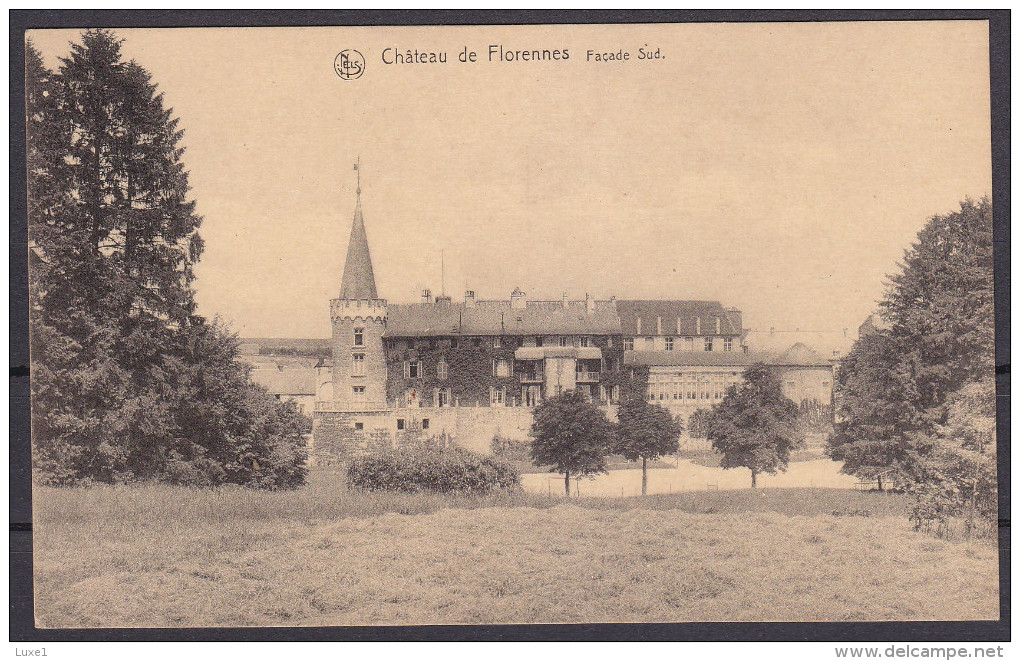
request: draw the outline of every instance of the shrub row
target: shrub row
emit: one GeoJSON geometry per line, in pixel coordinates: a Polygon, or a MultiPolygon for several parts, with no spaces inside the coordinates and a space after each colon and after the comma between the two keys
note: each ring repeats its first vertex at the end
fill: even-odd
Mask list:
{"type": "Polygon", "coordinates": [[[453,446],[444,448],[426,445],[396,449],[385,453],[365,456],[352,460],[347,469],[347,479],[349,486],[356,489],[413,492],[429,491],[443,493],[463,491],[476,492],[486,492],[496,489],[511,489],[520,485],[520,476],[516,469],[507,463],[453,446]]]}
{"type": "Polygon", "coordinates": [[[530,442],[518,440],[496,434],[491,441],[490,448],[493,456],[504,461],[510,461],[525,462],[530,461],[530,442]]]}

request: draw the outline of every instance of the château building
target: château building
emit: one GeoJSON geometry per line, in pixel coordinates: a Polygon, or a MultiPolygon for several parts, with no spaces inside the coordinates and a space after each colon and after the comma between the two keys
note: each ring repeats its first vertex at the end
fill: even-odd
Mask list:
{"type": "MultiPolygon", "coordinates": [[[[566,390],[579,390],[611,413],[624,393],[636,393],[686,419],[696,410],[719,402],[730,385],[739,382],[745,367],[760,360],[780,367],[786,394],[803,406],[830,404],[833,361],[799,343],[781,352],[753,350],[747,344],[741,311],[714,301],[585,299],[532,300],[518,288],[507,299],[485,300],[468,290],[460,301],[425,290],[417,303],[390,303],[377,292],[359,188],[339,295],[330,302],[332,333],[327,357],[306,354],[306,376],[301,379],[303,404],[314,390],[313,432],[316,460],[329,462],[348,453],[388,447],[425,436],[442,435],[476,451],[487,451],[494,434],[526,439],[533,406],[566,390]]],[[[283,380],[264,366],[254,374],[268,384],[283,380]]],[[[265,342],[258,344],[258,362],[266,360],[265,342]]],[[[297,399],[297,395],[276,392],[278,396],[297,399]]]]}

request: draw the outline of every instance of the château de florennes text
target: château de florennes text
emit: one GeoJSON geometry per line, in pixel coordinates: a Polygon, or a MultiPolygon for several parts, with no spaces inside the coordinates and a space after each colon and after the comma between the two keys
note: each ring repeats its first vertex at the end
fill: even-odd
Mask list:
{"type": "MultiPolygon", "coordinates": [[[[487,55],[488,62],[522,62],[545,61],[560,61],[569,59],[569,52],[567,48],[557,49],[510,49],[498,44],[488,46],[487,55]]],[[[381,54],[382,62],[387,65],[394,64],[444,64],[455,59],[450,58],[447,51],[434,51],[393,47],[386,47],[381,54]]],[[[455,57],[461,63],[479,62],[479,54],[465,46],[455,57]]]]}

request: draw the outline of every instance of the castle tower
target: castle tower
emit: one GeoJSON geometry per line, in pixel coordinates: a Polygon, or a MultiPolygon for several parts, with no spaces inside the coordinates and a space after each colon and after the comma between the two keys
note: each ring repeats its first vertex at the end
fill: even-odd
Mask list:
{"type": "Polygon", "coordinates": [[[386,407],[386,366],[382,336],[386,327],[387,301],[378,297],[361,206],[360,172],[356,204],[345,265],[338,298],[331,300],[333,375],[333,389],[334,403],[343,411],[377,411],[386,407]]]}

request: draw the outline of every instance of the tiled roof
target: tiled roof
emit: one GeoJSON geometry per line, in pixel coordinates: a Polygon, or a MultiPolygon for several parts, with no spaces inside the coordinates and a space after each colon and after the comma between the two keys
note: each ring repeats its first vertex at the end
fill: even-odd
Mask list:
{"type": "Polygon", "coordinates": [[[838,357],[846,354],[852,346],[854,339],[852,332],[834,331],[766,330],[749,329],[746,333],[743,342],[753,351],[769,351],[780,353],[793,345],[801,343],[817,351],[824,357],[838,357]]]}
{"type": "Polygon", "coordinates": [[[242,354],[257,354],[261,352],[269,353],[282,351],[287,353],[327,351],[331,348],[331,340],[327,338],[313,338],[309,339],[295,338],[239,338],[238,342],[242,354]]]}
{"type": "Polygon", "coordinates": [[[324,359],[310,356],[270,355],[257,355],[243,354],[237,359],[243,362],[247,363],[257,369],[282,368],[286,369],[301,368],[313,368],[324,359]]]}
{"type": "Polygon", "coordinates": [[[716,335],[716,318],[721,320],[720,334],[739,335],[741,331],[740,313],[736,311],[730,312],[717,301],[657,300],[617,300],[616,305],[620,320],[622,333],[629,335],[657,335],[657,320],[661,319],[662,335],[716,335]],[[641,328],[639,333],[637,321],[640,317],[641,328]]]}
{"type": "Polygon", "coordinates": [[[620,333],[620,321],[611,301],[595,301],[592,312],[587,313],[585,301],[572,301],[565,307],[561,301],[528,301],[524,309],[512,309],[510,301],[477,301],[473,307],[466,307],[463,303],[435,304],[392,304],[388,306],[386,337],[394,337],[525,335],[607,335],[620,333]]]}
{"type": "Polygon", "coordinates": [[[316,395],[316,372],[314,368],[289,368],[281,370],[274,368],[252,370],[251,375],[253,381],[265,387],[271,394],[288,395],[316,395]]]}
{"type": "Polygon", "coordinates": [[[355,211],[341,285],[339,299],[377,299],[377,294],[373,269],[361,207],[359,195],[355,211]]]}
{"type": "Polygon", "coordinates": [[[824,356],[810,347],[803,343],[799,342],[789,348],[773,360],[772,364],[780,365],[801,366],[831,366],[832,362],[824,356]]]}

